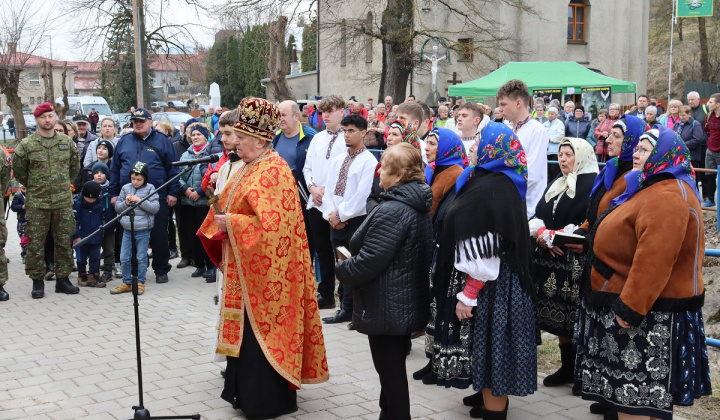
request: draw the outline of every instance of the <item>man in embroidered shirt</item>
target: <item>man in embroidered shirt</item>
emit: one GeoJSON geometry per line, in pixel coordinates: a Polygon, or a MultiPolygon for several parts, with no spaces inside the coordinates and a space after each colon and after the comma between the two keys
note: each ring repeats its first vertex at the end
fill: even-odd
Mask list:
{"type": "MultiPolygon", "coordinates": [[[[343,118],[341,124],[345,133],[345,143],[348,150],[342,155],[331,159],[323,202],[328,204],[323,209],[323,216],[329,223],[332,228],[331,234],[332,246],[336,248],[341,246],[349,248],[350,239],[365,218],[366,214],[366,202],[371,190],[377,159],[364,147],[363,138],[367,132],[367,121],[359,115],[352,114],[343,118]]],[[[352,288],[340,284],[338,293],[342,300],[340,309],[334,317],[322,318],[325,323],[336,323],[349,321],[352,316],[352,288]]]]}
{"type": "Polygon", "coordinates": [[[526,197],[527,215],[528,220],[534,216],[536,205],[542,196],[547,184],[547,151],[549,140],[549,134],[542,124],[535,120],[531,119],[528,105],[531,99],[528,88],[523,81],[514,79],[507,82],[498,90],[497,99],[501,112],[505,118],[513,124],[513,130],[516,134],[525,152],[528,170],[528,184],[526,197]]]}
{"type": "Polygon", "coordinates": [[[457,130],[465,147],[465,152],[469,155],[471,146],[475,144],[477,134],[481,129],[480,125],[484,118],[484,112],[477,103],[471,102],[467,102],[459,107],[456,112],[457,120],[457,130]]]}
{"type": "Polygon", "coordinates": [[[307,205],[309,212],[313,242],[320,266],[320,283],[318,287],[318,305],[320,309],[327,309],[335,307],[334,291],[335,287],[335,254],[331,242],[331,226],[323,217],[323,209],[327,204],[323,198],[327,181],[327,176],[331,159],[344,153],[347,149],[345,142],[344,134],[340,125],[345,108],[345,103],[342,97],[335,95],[328,95],[318,102],[318,108],[323,114],[323,118],[327,129],[315,135],[309,145],[304,165],[302,170],[310,195],[307,205]]]}

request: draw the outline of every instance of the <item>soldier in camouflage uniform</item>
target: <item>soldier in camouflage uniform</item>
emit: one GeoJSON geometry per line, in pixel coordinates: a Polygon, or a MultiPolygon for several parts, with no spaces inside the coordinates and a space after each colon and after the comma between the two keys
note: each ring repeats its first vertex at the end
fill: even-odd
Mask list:
{"type": "Polygon", "coordinates": [[[33,281],[32,298],[44,298],[44,278],[45,274],[44,253],[44,245],[48,232],[52,232],[55,245],[54,250],[56,282],[55,293],[75,294],[79,292],[79,288],[73,285],[68,278],[71,272],[73,255],[71,245],[72,237],[75,231],[75,222],[72,211],[72,196],[70,183],[77,175],[80,169],[79,153],[72,139],[64,134],[55,132],[54,127],[57,117],[51,104],[46,102],[38,106],[33,113],[39,128],[34,134],[22,140],[15,150],[13,158],[14,177],[26,187],[26,235],[29,239],[26,260],[26,273],[33,281]]]}
{"type": "MultiPolygon", "coordinates": [[[[7,230],[5,218],[0,215],[0,301],[7,301],[9,297],[8,293],[4,290],[4,286],[8,279],[8,259],[5,254],[4,247],[7,240],[7,230]]],[[[0,147],[0,192],[6,192],[9,186],[11,175],[11,170],[10,157],[7,153],[5,147],[0,147]]]]}

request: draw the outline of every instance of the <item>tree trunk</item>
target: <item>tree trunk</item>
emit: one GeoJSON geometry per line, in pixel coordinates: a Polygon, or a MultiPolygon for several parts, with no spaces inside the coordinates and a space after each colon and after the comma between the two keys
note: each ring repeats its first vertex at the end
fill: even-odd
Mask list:
{"type": "Polygon", "coordinates": [[[285,34],[288,21],[288,17],[280,16],[277,21],[271,23],[268,30],[270,49],[268,65],[270,80],[270,86],[273,92],[273,96],[279,101],[294,100],[295,98],[287,82],[286,78],[287,72],[285,55],[286,51],[285,40],[285,34]]]}
{"type": "Polygon", "coordinates": [[[679,41],[682,42],[683,40],[683,23],[682,25],[683,19],[678,19],[677,26],[679,41]]]}
{"type": "Polygon", "coordinates": [[[706,27],[706,21],[704,17],[699,17],[698,21],[699,38],[700,50],[701,81],[706,82],[710,82],[710,74],[709,57],[707,36],[706,27]]]}
{"type": "Polygon", "coordinates": [[[0,66],[0,92],[6,96],[6,101],[12,112],[15,123],[16,132],[15,139],[22,139],[28,135],[23,115],[21,98],[18,96],[18,92],[20,81],[20,75],[23,69],[17,68],[10,68],[6,66],[0,66]]]}
{"type": "Polygon", "coordinates": [[[408,80],[414,65],[413,52],[414,25],[413,0],[388,0],[386,8],[383,12],[381,24],[382,44],[382,71],[378,98],[391,96],[396,103],[400,103],[405,99],[408,80]]]}
{"type": "Polygon", "coordinates": [[[52,64],[48,61],[42,60],[42,77],[44,85],[44,101],[49,102],[53,104],[55,102],[53,97],[54,93],[53,68],[52,64]]]}
{"type": "Polygon", "coordinates": [[[63,67],[63,71],[61,76],[62,84],[62,91],[63,105],[58,104],[54,102],[54,107],[59,119],[64,119],[69,109],[68,93],[67,86],[67,62],[65,62],[63,67]]]}

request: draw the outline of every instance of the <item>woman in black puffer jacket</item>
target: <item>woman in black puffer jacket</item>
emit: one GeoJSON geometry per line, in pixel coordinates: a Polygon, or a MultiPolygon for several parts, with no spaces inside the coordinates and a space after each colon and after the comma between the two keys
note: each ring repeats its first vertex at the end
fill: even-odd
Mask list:
{"type": "Polygon", "coordinates": [[[427,323],[429,310],[429,290],[428,275],[432,252],[432,228],[429,213],[432,203],[432,191],[425,182],[420,151],[409,144],[401,143],[387,150],[382,158],[381,185],[385,190],[381,203],[369,214],[350,241],[351,258],[340,262],[336,268],[336,276],[342,283],[353,287],[354,293],[353,323],[358,331],[368,335],[373,361],[381,383],[380,405],[381,419],[410,420],[410,405],[405,363],[407,344],[411,333],[423,329],[427,323]]]}

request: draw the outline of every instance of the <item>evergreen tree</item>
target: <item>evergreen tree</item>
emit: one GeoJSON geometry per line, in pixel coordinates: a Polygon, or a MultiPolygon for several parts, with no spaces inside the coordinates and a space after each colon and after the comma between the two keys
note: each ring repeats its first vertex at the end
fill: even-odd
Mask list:
{"type": "Polygon", "coordinates": [[[292,52],[293,50],[296,46],[296,42],[295,38],[293,34],[290,34],[289,36],[287,45],[285,53],[286,69],[286,73],[289,75],[291,72],[292,52]]]}
{"type": "Polygon", "coordinates": [[[305,25],[303,29],[302,41],[303,49],[301,60],[301,71],[304,72],[316,70],[317,52],[317,19],[315,18],[310,23],[305,25]]]}
{"type": "Polygon", "coordinates": [[[206,80],[209,92],[209,85],[213,83],[218,83],[220,89],[221,99],[221,105],[225,106],[228,105],[230,98],[230,94],[227,71],[227,63],[226,59],[227,55],[228,39],[223,39],[214,43],[208,54],[208,57],[206,65],[206,80]]]}
{"type": "MultiPolygon", "coordinates": [[[[227,88],[228,94],[227,103],[229,108],[236,106],[242,98],[243,90],[243,84],[241,78],[240,48],[237,39],[232,36],[228,40],[227,44],[226,63],[227,88]]],[[[222,98],[224,103],[225,96],[221,93],[222,98]]]]}

